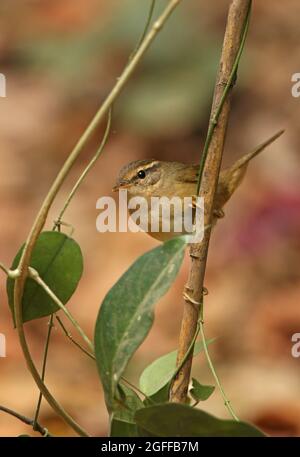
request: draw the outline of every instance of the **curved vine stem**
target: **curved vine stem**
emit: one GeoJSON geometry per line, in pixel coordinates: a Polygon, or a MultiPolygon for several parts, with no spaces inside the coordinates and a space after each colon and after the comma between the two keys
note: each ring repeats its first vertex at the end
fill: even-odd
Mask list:
{"type": "MultiPolygon", "coordinates": [[[[89,172],[96,163],[102,153],[107,142],[111,127],[112,113],[112,107],[109,108],[107,124],[101,144],[93,157],[75,184],[66,200],[62,209],[53,227],[53,231],[57,228],[60,232],[61,225],[63,224],[62,219],[63,216],[75,194],[89,172]]],[[[53,325],[53,313],[49,320],[49,326],[47,334],[44,352],[41,378],[44,383],[45,378],[48,352],[53,325]]],[[[150,10],[147,19],[142,35],[134,51],[131,55],[129,61],[137,51],[145,37],[152,19],[156,0],[151,0],[150,10]]],[[[63,323],[58,316],[57,320],[67,337],[79,348],[91,358],[95,358],[95,356],[84,348],[81,344],[77,342],[67,330],[63,324],[63,323]]],[[[37,424],[37,422],[40,410],[43,395],[40,391],[35,414],[34,424],[37,424]]],[[[45,291],[48,293],[48,288],[45,288],[43,284],[41,284],[45,291]]],[[[77,322],[74,327],[78,327],[77,322]]]]}
{"type": "Polygon", "coordinates": [[[138,49],[139,49],[145,38],[149,29],[153,15],[156,3],[156,0],[150,0],[150,7],[148,15],[144,29],[138,42],[134,50],[131,54],[129,58],[129,62],[131,60],[136,53],[138,49]]]}
{"type": "Polygon", "coordinates": [[[88,436],[87,432],[76,423],[57,401],[50,392],[42,380],[31,356],[25,334],[22,317],[22,300],[26,279],[28,275],[28,270],[33,249],[40,233],[45,224],[49,211],[56,196],[69,173],[73,165],[101,121],[121,92],[149,47],[172,13],[182,0],[170,0],[160,16],[154,23],[149,32],[119,78],[109,94],[97,112],[65,162],[46,196],[36,217],[26,241],[18,267],[19,276],[16,278],[14,288],[14,312],[17,330],[24,357],[28,368],[40,391],[53,409],[81,436],[88,436]]]}
{"type": "Polygon", "coordinates": [[[54,228],[60,226],[62,218],[70,203],[75,194],[85,178],[91,169],[95,164],[99,158],[107,142],[111,127],[112,111],[110,108],[108,115],[108,119],[107,124],[103,138],[99,148],[96,152],[94,156],[85,169],[75,184],[66,200],[62,209],[55,223],[54,228]]]}
{"type": "Polygon", "coordinates": [[[9,273],[9,269],[8,268],[3,265],[5,264],[0,263],[0,268],[8,277],[9,273]]]}
{"type": "Polygon", "coordinates": [[[224,401],[224,404],[230,414],[234,420],[239,421],[238,417],[234,411],[221,383],[209,354],[208,348],[206,342],[204,330],[204,328],[203,313],[199,321],[199,325],[200,333],[206,358],[210,369],[216,383],[219,389],[224,401]]]}

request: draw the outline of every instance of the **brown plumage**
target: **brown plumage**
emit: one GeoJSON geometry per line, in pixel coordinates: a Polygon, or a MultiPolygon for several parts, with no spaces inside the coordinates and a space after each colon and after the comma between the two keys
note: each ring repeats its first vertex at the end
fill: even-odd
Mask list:
{"type": "MultiPolygon", "coordinates": [[[[160,197],[165,196],[169,198],[176,196],[181,198],[194,196],[196,192],[198,179],[199,165],[187,164],[176,162],[158,161],[154,159],[146,159],[132,162],[122,168],[120,172],[115,186],[112,190],[127,189],[129,198],[136,196],[144,196],[149,202],[151,197],[160,197]]],[[[269,145],[282,135],[283,130],[281,130],[250,153],[246,154],[236,161],[232,166],[221,171],[215,198],[215,206],[214,210],[215,214],[221,213],[224,206],[242,181],[247,169],[249,162],[269,145]]],[[[148,233],[158,239],[165,240],[171,238],[175,233],[148,233]]]]}

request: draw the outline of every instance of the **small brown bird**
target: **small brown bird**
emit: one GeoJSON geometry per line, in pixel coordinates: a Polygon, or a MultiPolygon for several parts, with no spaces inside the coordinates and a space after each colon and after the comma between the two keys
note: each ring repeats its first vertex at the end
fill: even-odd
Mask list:
{"type": "MultiPolygon", "coordinates": [[[[184,198],[185,197],[194,197],[196,192],[199,169],[199,165],[187,164],[176,162],[159,161],[154,159],[148,159],[144,160],[138,160],[125,165],[121,170],[113,190],[127,189],[129,198],[138,196],[143,197],[150,203],[151,197],[161,197],[165,196],[169,198],[176,197],[184,198]]],[[[239,159],[230,167],[221,171],[215,198],[215,204],[214,213],[216,217],[220,217],[223,213],[223,208],[241,182],[246,172],[249,162],[269,145],[285,132],[281,130],[250,153],[246,154],[239,159]]],[[[164,232],[154,232],[148,231],[149,234],[160,241],[164,241],[178,234],[173,232],[168,233],[164,232]]]]}

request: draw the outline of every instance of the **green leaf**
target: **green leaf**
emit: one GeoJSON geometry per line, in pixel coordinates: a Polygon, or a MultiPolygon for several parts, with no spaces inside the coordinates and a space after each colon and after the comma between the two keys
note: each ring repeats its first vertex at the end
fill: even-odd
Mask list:
{"type": "Polygon", "coordinates": [[[137,411],[135,417],[139,432],[139,436],[174,437],[260,437],[265,436],[261,431],[252,425],[244,422],[239,422],[232,420],[222,420],[201,410],[182,404],[168,403],[160,405],[148,407],[137,411]]]}
{"type": "Polygon", "coordinates": [[[114,416],[112,418],[110,432],[110,437],[138,437],[138,433],[136,424],[121,420],[115,419],[114,416]]]}
{"type": "MultiPolygon", "coordinates": [[[[176,367],[177,351],[173,351],[169,353],[160,357],[146,367],[141,376],[139,382],[139,388],[145,395],[149,397],[153,395],[164,387],[172,378],[174,374],[176,367]]],[[[194,356],[198,355],[203,349],[203,345],[201,341],[197,341],[195,345],[194,350],[194,356]]],[[[206,342],[207,346],[216,339],[211,339],[206,342]]]]}
{"type": "Polygon", "coordinates": [[[143,404],[146,406],[151,406],[155,404],[161,404],[169,401],[169,392],[171,384],[171,382],[168,382],[164,387],[154,394],[150,396],[148,396],[144,399],[143,404]]]}
{"type": "Polygon", "coordinates": [[[215,389],[215,386],[209,385],[203,385],[198,382],[195,378],[192,378],[192,387],[190,391],[190,393],[193,399],[198,402],[200,401],[204,401],[206,400],[211,396],[215,389]]]}
{"type": "MultiPolygon", "coordinates": [[[[81,251],[79,245],[72,239],[62,233],[53,231],[41,233],[33,250],[30,266],[37,270],[40,276],[43,280],[64,304],[68,301],[74,292],[82,275],[83,267],[83,260],[81,251]]],[[[22,303],[23,311],[23,322],[47,316],[59,310],[59,308],[40,286],[33,279],[27,278],[25,285],[22,303]]],[[[14,280],[8,278],[7,283],[7,290],[9,305],[13,314],[13,308],[14,280]]],[[[24,246],[24,244],[18,252],[12,264],[11,269],[17,268],[24,246]]]]}
{"type": "Polygon", "coordinates": [[[111,426],[110,437],[125,437],[129,436],[133,437],[137,437],[138,435],[137,429],[134,417],[137,410],[144,407],[142,400],[138,396],[133,390],[123,384],[118,386],[119,399],[115,403],[116,407],[115,411],[112,415],[111,422],[111,426]]]}
{"type": "Polygon", "coordinates": [[[134,390],[123,384],[118,384],[118,390],[119,394],[118,405],[114,413],[114,417],[117,419],[135,423],[135,419],[134,419],[136,411],[144,407],[142,400],[139,397],[134,390]]]}
{"type": "Polygon", "coordinates": [[[150,251],[139,258],[109,291],[102,304],[97,319],[95,331],[95,353],[98,367],[105,394],[106,402],[109,410],[113,410],[114,399],[118,382],[130,359],[148,333],[153,323],[153,317],[154,305],[160,297],[166,293],[177,274],[183,259],[186,242],[182,237],[171,240],[150,251]]]}

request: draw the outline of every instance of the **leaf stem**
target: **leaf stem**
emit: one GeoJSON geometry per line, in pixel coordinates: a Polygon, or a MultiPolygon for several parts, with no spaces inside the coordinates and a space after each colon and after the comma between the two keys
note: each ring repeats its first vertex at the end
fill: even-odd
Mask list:
{"type": "Polygon", "coordinates": [[[123,376],[121,376],[120,380],[122,380],[124,382],[138,393],[142,395],[145,399],[149,401],[150,403],[155,404],[155,402],[142,391],[139,388],[129,381],[123,376]]]}
{"type": "Polygon", "coordinates": [[[180,363],[176,368],[172,376],[171,381],[177,376],[180,371],[193,350],[193,349],[199,333],[200,327],[199,323],[198,323],[196,331],[188,349],[185,354],[180,363]]]}
{"type": "MultiPolygon", "coordinates": [[[[52,313],[48,322],[48,328],[45,346],[44,350],[43,361],[41,378],[44,383],[45,378],[47,361],[49,347],[50,341],[53,325],[53,315],[52,313]]],[[[40,411],[43,395],[40,391],[36,409],[34,420],[33,429],[36,430],[39,415],[40,411]]]]}
{"type": "Polygon", "coordinates": [[[112,114],[112,110],[110,109],[108,114],[108,118],[107,125],[105,131],[104,136],[100,145],[94,156],[81,175],[75,184],[66,200],[62,209],[55,223],[54,228],[61,225],[61,221],[63,216],[69,205],[76,192],[91,169],[95,164],[100,156],[107,142],[110,131],[111,125],[112,114]]]}
{"type": "Polygon", "coordinates": [[[90,357],[91,359],[96,360],[94,353],[90,352],[86,349],[72,337],[71,333],[67,330],[59,316],[56,316],[56,318],[66,337],[78,348],[84,353],[90,357]]]}
{"type": "MultiPolygon", "coordinates": [[[[87,350],[75,340],[74,340],[72,336],[66,328],[63,323],[59,316],[56,316],[56,318],[63,331],[65,335],[71,342],[72,343],[85,354],[93,360],[96,360],[95,355],[87,350]]],[[[120,379],[134,389],[139,393],[146,399],[151,403],[151,401],[154,405],[156,403],[150,399],[147,395],[136,386],[129,381],[123,376],[122,375],[120,379]]]]}
{"type": "MultiPolygon", "coordinates": [[[[64,325],[62,321],[59,317],[60,316],[56,316],[56,318],[63,331],[65,335],[71,342],[72,343],[85,354],[93,360],[96,360],[95,355],[87,350],[75,340],[73,338],[64,325]]],[[[127,384],[139,393],[146,399],[151,403],[155,404],[155,402],[150,398],[136,386],[129,381],[123,376],[121,376],[121,380],[127,384]]]]}
{"type": "Polygon", "coordinates": [[[94,347],[92,343],[85,333],[81,328],[79,324],[66,307],[43,280],[39,275],[38,272],[31,267],[29,267],[29,276],[39,285],[40,285],[47,294],[59,307],[61,309],[77,330],[83,339],[88,345],[92,351],[94,351],[94,347]]]}

